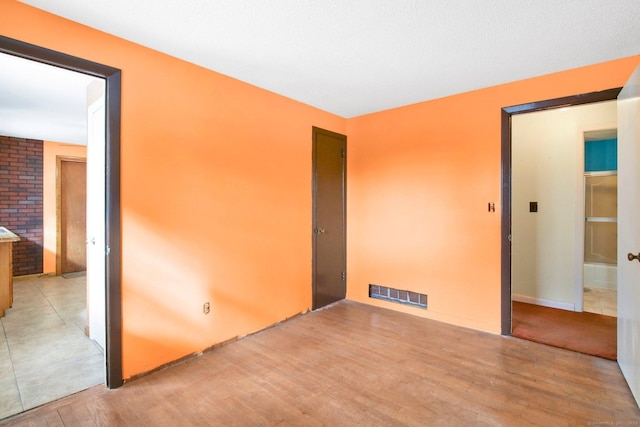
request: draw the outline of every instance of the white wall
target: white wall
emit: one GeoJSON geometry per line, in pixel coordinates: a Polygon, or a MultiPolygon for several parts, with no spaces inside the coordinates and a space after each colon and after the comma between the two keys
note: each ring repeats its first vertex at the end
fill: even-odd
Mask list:
{"type": "Polygon", "coordinates": [[[582,281],[582,253],[583,237],[580,231],[584,226],[583,176],[584,162],[583,132],[616,126],[617,110],[615,101],[570,108],[564,111],[559,109],[512,116],[512,294],[514,299],[573,310],[577,296],[575,291],[577,280],[582,281]],[[529,213],[530,201],[538,201],[538,213],[529,213]]]}

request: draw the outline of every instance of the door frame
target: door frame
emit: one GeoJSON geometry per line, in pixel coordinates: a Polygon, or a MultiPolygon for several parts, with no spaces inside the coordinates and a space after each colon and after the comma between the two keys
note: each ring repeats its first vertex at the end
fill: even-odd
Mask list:
{"type": "Polygon", "coordinates": [[[342,265],[343,273],[344,271],[343,283],[346,296],[346,255],[347,251],[346,226],[346,211],[347,207],[346,202],[347,156],[347,136],[345,135],[323,129],[318,127],[312,126],[312,231],[312,310],[317,309],[316,293],[317,257],[316,249],[318,234],[314,231],[317,226],[316,210],[317,204],[317,157],[316,153],[317,141],[316,134],[321,133],[344,141],[344,152],[342,166],[342,241],[344,251],[342,265]]]}
{"type": "Polygon", "coordinates": [[[121,196],[120,192],[121,104],[121,70],[108,66],[3,36],[0,36],[0,52],[22,58],[104,79],[106,86],[105,108],[106,116],[106,163],[105,167],[106,179],[105,191],[106,197],[106,262],[106,344],[105,354],[106,364],[106,384],[108,388],[117,388],[123,384],[122,366],[121,271],[121,196]]]}
{"type": "Polygon", "coordinates": [[[601,91],[563,97],[505,107],[501,109],[501,233],[501,335],[511,335],[512,317],[511,300],[512,296],[511,271],[511,231],[512,209],[511,203],[512,165],[511,161],[512,147],[512,140],[511,117],[515,115],[592,103],[615,100],[622,88],[614,88],[601,91]]]}

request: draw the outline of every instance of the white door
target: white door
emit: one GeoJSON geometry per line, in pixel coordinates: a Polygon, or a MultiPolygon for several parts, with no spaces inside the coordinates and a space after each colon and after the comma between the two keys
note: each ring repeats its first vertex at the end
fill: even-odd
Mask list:
{"type": "Polygon", "coordinates": [[[99,100],[91,104],[88,109],[87,181],[87,296],[89,316],[89,336],[99,344],[102,348],[106,350],[106,252],[106,238],[105,223],[106,219],[105,206],[105,133],[105,99],[103,95],[99,100]]]}
{"type": "Polygon", "coordinates": [[[629,260],[628,254],[639,256],[640,248],[640,83],[640,65],[635,71],[619,95],[618,100],[618,244],[618,361],[622,372],[637,402],[640,402],[640,263],[637,259],[629,260]]]}

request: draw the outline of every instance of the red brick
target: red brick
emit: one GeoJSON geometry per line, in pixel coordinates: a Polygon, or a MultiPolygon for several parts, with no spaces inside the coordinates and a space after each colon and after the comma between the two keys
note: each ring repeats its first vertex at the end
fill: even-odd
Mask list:
{"type": "Polygon", "coordinates": [[[41,273],[43,256],[42,199],[43,142],[38,140],[0,136],[0,165],[2,169],[0,184],[0,223],[9,228],[22,238],[19,242],[14,243],[14,271],[16,275],[41,273]]]}

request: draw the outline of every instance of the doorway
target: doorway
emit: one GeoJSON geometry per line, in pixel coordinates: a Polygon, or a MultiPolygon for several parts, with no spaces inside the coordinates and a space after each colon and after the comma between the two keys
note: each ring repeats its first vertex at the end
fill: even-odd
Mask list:
{"type": "Polygon", "coordinates": [[[121,250],[120,189],[120,140],[121,104],[120,100],[121,84],[121,71],[114,68],[61,53],[2,36],[0,36],[0,53],[7,54],[104,79],[106,83],[106,98],[105,161],[106,179],[105,184],[106,244],[104,249],[106,266],[105,276],[106,290],[106,316],[107,330],[105,354],[106,362],[106,380],[108,388],[117,388],[123,384],[122,369],[121,293],[121,250]]]}
{"type": "Polygon", "coordinates": [[[617,128],[584,132],[584,203],[585,221],[584,242],[583,311],[617,317],[617,242],[618,238],[617,221],[617,199],[618,191],[617,168],[617,128]]]}
{"type": "Polygon", "coordinates": [[[313,238],[313,255],[312,306],[314,310],[345,298],[346,294],[346,142],[346,136],[318,128],[313,127],[312,133],[313,143],[312,169],[313,179],[313,238]]]}
{"type": "MultiPolygon", "coordinates": [[[[593,218],[597,214],[585,209],[585,199],[588,206],[600,205],[596,200],[605,195],[603,202],[610,202],[609,180],[605,186],[600,176],[592,183],[592,177],[587,176],[587,182],[591,187],[585,187],[585,171],[591,172],[589,164],[591,146],[584,141],[584,129],[602,128],[617,123],[616,101],[609,101],[531,112],[511,117],[511,151],[512,175],[510,192],[512,199],[511,217],[512,315],[511,335],[529,340],[615,360],[616,356],[616,319],[612,317],[605,318],[601,314],[583,313],[583,271],[589,258],[589,245],[585,245],[585,236],[589,241],[595,236],[590,220],[599,225],[603,222],[593,218]]],[[[609,210],[598,209],[597,215],[610,214],[609,210]]],[[[595,156],[599,159],[605,157],[599,151],[595,156]]]]}
{"type": "MultiPolygon", "coordinates": [[[[603,91],[513,106],[503,108],[501,113],[502,127],[501,138],[502,190],[501,245],[501,331],[503,335],[510,335],[512,328],[512,207],[512,181],[513,177],[512,160],[512,116],[521,114],[606,101],[615,100],[621,88],[616,88],[603,91]]],[[[539,208],[535,205],[530,205],[528,209],[533,210],[539,208]]],[[[582,284],[580,284],[580,292],[582,292],[582,284]]]]}

